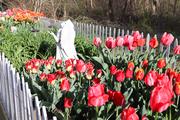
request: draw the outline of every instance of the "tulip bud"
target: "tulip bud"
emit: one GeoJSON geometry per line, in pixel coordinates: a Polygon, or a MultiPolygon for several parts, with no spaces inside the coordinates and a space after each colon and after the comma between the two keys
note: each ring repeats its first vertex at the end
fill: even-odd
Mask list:
{"type": "Polygon", "coordinates": [[[166,60],[162,58],[160,59],[159,59],[157,63],[157,67],[160,68],[160,69],[165,67],[166,65],[166,60]]]}
{"type": "Polygon", "coordinates": [[[136,73],[136,80],[142,80],[144,76],[144,70],[140,68],[139,68],[136,73]]]}
{"type": "Polygon", "coordinates": [[[176,82],[175,85],[175,93],[178,95],[180,95],[180,82],[176,82]]]}

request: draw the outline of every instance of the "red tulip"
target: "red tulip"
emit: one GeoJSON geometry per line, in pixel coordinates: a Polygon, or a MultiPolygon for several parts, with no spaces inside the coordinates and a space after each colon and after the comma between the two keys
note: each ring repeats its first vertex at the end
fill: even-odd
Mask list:
{"type": "Polygon", "coordinates": [[[116,46],[120,47],[123,46],[123,41],[124,41],[123,37],[119,36],[116,38],[116,46]]]}
{"type": "Polygon", "coordinates": [[[176,78],[177,74],[173,69],[169,68],[166,70],[166,73],[172,81],[173,78],[176,78]]]}
{"type": "Polygon", "coordinates": [[[111,75],[115,75],[117,71],[117,69],[115,65],[112,65],[110,68],[110,73],[111,75]]]}
{"type": "Polygon", "coordinates": [[[152,48],[156,48],[158,45],[159,44],[157,39],[154,37],[149,41],[149,46],[152,48]]]}
{"type": "Polygon", "coordinates": [[[175,90],[176,95],[180,95],[180,82],[176,82],[175,85],[174,92],[175,90]]]}
{"type": "Polygon", "coordinates": [[[70,71],[69,74],[70,78],[75,78],[76,76],[76,71],[70,71]]]}
{"type": "Polygon", "coordinates": [[[46,79],[46,74],[45,73],[41,73],[39,77],[41,81],[45,81],[46,79]]]}
{"type": "Polygon", "coordinates": [[[180,82],[180,74],[179,72],[176,76],[176,82],[180,82]]]}
{"type": "Polygon", "coordinates": [[[44,60],[44,64],[48,70],[50,70],[52,65],[52,63],[47,60],[45,62],[44,60]]]}
{"type": "Polygon", "coordinates": [[[127,69],[126,72],[126,78],[133,78],[133,70],[127,69]]]}
{"type": "Polygon", "coordinates": [[[128,62],[128,67],[127,68],[131,70],[133,70],[135,66],[133,62],[131,61],[128,62]]]}
{"type": "Polygon", "coordinates": [[[99,78],[95,78],[91,81],[95,84],[99,84],[100,83],[100,79],[99,78]]]}
{"type": "Polygon", "coordinates": [[[170,45],[173,41],[174,40],[174,36],[172,34],[165,32],[162,37],[161,39],[161,43],[166,46],[170,45]]]}
{"type": "Polygon", "coordinates": [[[173,104],[174,103],[170,100],[174,97],[173,96],[172,92],[168,86],[158,86],[154,88],[151,93],[150,100],[150,107],[153,112],[160,112],[160,113],[166,110],[169,106],[173,104]]]}
{"type": "Polygon", "coordinates": [[[115,41],[113,37],[110,37],[106,38],[106,39],[105,43],[107,48],[112,49],[116,47],[116,45],[115,41]]]}
{"type": "Polygon", "coordinates": [[[46,77],[47,77],[47,81],[51,84],[54,84],[54,82],[56,79],[56,75],[54,74],[47,74],[46,77]]]}
{"type": "Polygon", "coordinates": [[[118,70],[115,75],[116,76],[116,80],[120,82],[124,81],[125,77],[125,74],[123,70],[118,70]]]}
{"type": "Polygon", "coordinates": [[[128,47],[129,50],[134,50],[135,48],[133,45],[134,37],[130,35],[125,35],[124,40],[124,46],[128,47]]]}
{"type": "Polygon", "coordinates": [[[139,31],[133,31],[132,35],[135,39],[139,39],[143,37],[142,36],[139,31]]]}
{"type": "Polygon", "coordinates": [[[32,69],[33,63],[30,61],[28,61],[28,63],[27,61],[25,65],[26,71],[30,71],[32,69]]]}
{"type": "Polygon", "coordinates": [[[141,47],[145,45],[145,39],[143,38],[137,40],[137,44],[140,48],[141,47]]]}
{"type": "Polygon", "coordinates": [[[77,72],[84,73],[86,70],[86,65],[83,60],[76,60],[77,64],[76,62],[76,68],[77,72]]]}
{"type": "Polygon", "coordinates": [[[66,71],[73,71],[74,63],[73,65],[73,60],[71,59],[67,59],[69,60],[65,60],[65,65],[66,71]]]}
{"type": "Polygon", "coordinates": [[[113,102],[115,105],[116,106],[121,106],[125,104],[125,98],[123,94],[119,91],[115,91],[114,94],[113,98],[113,102]]]}
{"type": "Polygon", "coordinates": [[[162,58],[160,59],[159,59],[157,63],[157,67],[160,68],[160,69],[165,67],[166,65],[166,60],[162,58]]]}
{"type": "Polygon", "coordinates": [[[101,45],[102,41],[99,37],[95,37],[93,40],[93,44],[97,47],[99,47],[101,45]]]}
{"type": "Polygon", "coordinates": [[[97,69],[99,70],[96,70],[97,77],[100,78],[102,75],[102,69],[97,69]]]}
{"type": "Polygon", "coordinates": [[[146,115],[143,115],[142,118],[142,120],[149,120],[146,115]]]}
{"type": "Polygon", "coordinates": [[[153,70],[152,70],[150,71],[146,74],[146,75],[144,79],[145,84],[149,86],[154,86],[157,81],[158,75],[157,71],[153,70]]]}
{"type": "Polygon", "coordinates": [[[71,108],[73,104],[72,103],[72,98],[64,98],[64,107],[67,108],[71,108]]]}
{"type": "Polygon", "coordinates": [[[168,76],[165,74],[159,74],[157,78],[157,84],[155,85],[161,86],[169,84],[169,80],[170,81],[168,76]]]}
{"type": "Polygon", "coordinates": [[[52,65],[53,63],[55,60],[56,59],[52,56],[51,55],[48,59],[48,63],[49,61],[52,65]]]}
{"type": "Polygon", "coordinates": [[[60,89],[64,91],[69,91],[70,89],[70,83],[68,79],[66,77],[64,80],[63,78],[60,84],[60,89]]]}
{"type": "Polygon", "coordinates": [[[137,114],[136,115],[136,111],[135,108],[131,107],[128,108],[123,110],[121,114],[121,120],[139,120],[139,118],[137,114]]]}
{"type": "Polygon", "coordinates": [[[40,67],[35,66],[32,66],[31,72],[35,74],[38,72],[39,68],[40,67]]]}
{"type": "Polygon", "coordinates": [[[62,63],[62,59],[61,61],[60,59],[56,61],[57,68],[58,67],[60,67],[62,63]]]}
{"type": "Polygon", "coordinates": [[[174,54],[180,55],[180,45],[177,45],[174,49],[174,54]]]}
{"type": "Polygon", "coordinates": [[[108,90],[109,100],[113,100],[114,99],[114,95],[115,91],[111,90],[108,90]]]}
{"type": "Polygon", "coordinates": [[[90,80],[90,78],[91,80],[94,74],[94,68],[92,63],[90,62],[89,62],[87,63],[86,64],[87,69],[86,74],[86,78],[90,80]]]}
{"type": "Polygon", "coordinates": [[[63,71],[57,70],[55,73],[57,78],[60,77],[60,78],[64,78],[65,77],[65,73],[63,71]]]}
{"type": "Polygon", "coordinates": [[[143,59],[142,66],[145,68],[149,67],[148,66],[148,60],[146,58],[144,61],[143,59]]]}
{"type": "Polygon", "coordinates": [[[144,70],[140,68],[139,68],[136,73],[136,80],[142,80],[144,77],[144,70]]]}
{"type": "Polygon", "coordinates": [[[108,94],[105,94],[104,91],[104,85],[102,84],[95,84],[95,85],[88,88],[88,106],[101,106],[105,104],[107,101],[108,103],[108,96],[109,98],[108,94]]]}

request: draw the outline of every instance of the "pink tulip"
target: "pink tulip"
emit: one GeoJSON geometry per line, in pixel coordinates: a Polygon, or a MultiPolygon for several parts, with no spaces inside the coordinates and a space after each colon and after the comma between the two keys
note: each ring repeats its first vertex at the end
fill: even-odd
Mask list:
{"type": "Polygon", "coordinates": [[[120,47],[124,45],[123,44],[124,39],[120,36],[119,35],[116,39],[116,46],[120,47]]]}
{"type": "Polygon", "coordinates": [[[112,49],[116,47],[116,45],[115,41],[113,37],[110,37],[106,38],[106,39],[105,43],[107,48],[112,49]]]}
{"type": "Polygon", "coordinates": [[[161,39],[161,43],[166,46],[168,46],[173,42],[174,38],[174,36],[172,34],[165,32],[162,37],[161,39]]]}
{"type": "Polygon", "coordinates": [[[93,40],[93,44],[97,47],[99,47],[102,42],[102,41],[99,37],[95,37],[93,40]]]}
{"type": "Polygon", "coordinates": [[[177,45],[174,49],[174,54],[175,54],[179,55],[180,53],[180,45],[177,45]]]}

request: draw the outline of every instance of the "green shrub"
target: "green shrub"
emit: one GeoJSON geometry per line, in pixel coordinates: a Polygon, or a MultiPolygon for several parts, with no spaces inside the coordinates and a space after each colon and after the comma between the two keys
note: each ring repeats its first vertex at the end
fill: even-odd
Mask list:
{"type": "Polygon", "coordinates": [[[17,25],[18,30],[16,31],[18,32],[12,33],[10,30],[10,25],[9,27],[6,23],[6,26],[0,30],[0,52],[4,52],[6,57],[8,58],[17,70],[21,70],[20,69],[26,61],[32,58],[37,58],[44,59],[48,57],[49,56],[54,56],[55,54],[55,41],[54,39],[49,33],[45,32],[32,32],[32,30],[35,26],[36,25],[26,24],[21,24],[17,25]]]}
{"type": "Polygon", "coordinates": [[[75,42],[76,49],[77,53],[79,53],[83,55],[83,56],[90,57],[94,56],[98,54],[97,52],[97,48],[93,46],[92,42],[87,40],[83,37],[77,36],[75,42]]]}

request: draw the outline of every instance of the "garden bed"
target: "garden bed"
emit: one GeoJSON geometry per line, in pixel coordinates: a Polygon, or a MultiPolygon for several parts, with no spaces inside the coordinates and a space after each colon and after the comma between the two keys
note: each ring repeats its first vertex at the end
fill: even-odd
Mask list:
{"type": "Polygon", "coordinates": [[[120,36],[108,37],[103,40],[98,37],[94,37],[93,41],[88,41],[86,37],[78,36],[76,39],[76,50],[81,53],[78,54],[79,60],[69,59],[64,61],[61,59],[57,60],[54,58],[56,45],[55,41],[48,31],[56,32],[56,29],[51,29],[45,30],[41,28],[40,24],[27,21],[18,21],[10,18],[9,17],[4,21],[1,21],[1,34],[0,32],[1,41],[0,50],[9,58],[12,63],[28,83],[33,94],[37,96],[41,100],[40,105],[45,106],[49,113],[49,117],[55,115],[60,119],[119,119],[126,120],[131,117],[135,120],[142,119],[179,119],[180,107],[179,101],[180,89],[180,76],[178,64],[174,65],[179,57],[180,51],[180,47],[172,34],[165,32],[161,38],[151,37],[144,38],[144,36],[137,31],[135,31],[131,34],[123,34],[120,36]],[[174,41],[175,48],[168,50],[173,43],[174,41]],[[172,53],[170,57],[168,53],[172,53]]]}

